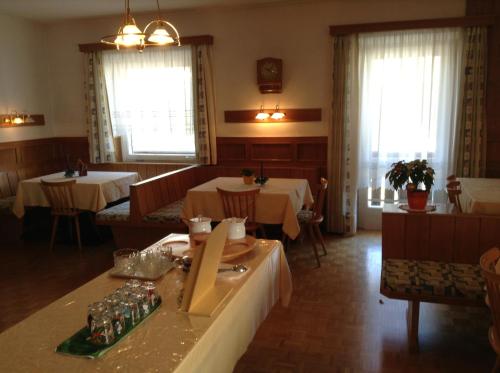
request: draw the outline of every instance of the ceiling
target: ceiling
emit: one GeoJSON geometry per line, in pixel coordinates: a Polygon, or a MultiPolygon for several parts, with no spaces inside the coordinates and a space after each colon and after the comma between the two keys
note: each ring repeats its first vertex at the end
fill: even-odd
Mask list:
{"type": "MultiPolygon", "coordinates": [[[[0,14],[13,15],[40,21],[51,21],[64,19],[94,17],[110,15],[123,14],[124,8],[124,0],[0,0],[0,14]]],[[[219,6],[233,6],[257,4],[285,1],[291,0],[159,0],[160,6],[162,10],[201,8],[219,6]]],[[[152,11],[156,9],[156,0],[130,0],[130,7],[133,13],[152,11]]]]}

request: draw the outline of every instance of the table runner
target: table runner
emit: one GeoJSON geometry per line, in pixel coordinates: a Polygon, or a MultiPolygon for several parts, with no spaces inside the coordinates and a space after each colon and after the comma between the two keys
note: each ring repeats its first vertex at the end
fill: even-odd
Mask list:
{"type": "Polygon", "coordinates": [[[468,213],[488,215],[500,215],[500,179],[482,178],[459,178],[462,193],[459,196],[460,202],[464,213],[468,213]]]}
{"type": "Polygon", "coordinates": [[[288,305],[292,289],[291,276],[280,241],[258,240],[254,251],[240,260],[251,268],[248,274],[237,279],[221,277],[216,281],[229,281],[234,289],[217,314],[211,318],[192,316],[177,312],[176,298],[185,274],[179,270],[172,271],[156,284],[163,301],[161,308],[139,327],[101,358],[93,360],[65,356],[54,352],[55,346],[85,324],[87,305],[103,297],[122,285],[124,281],[110,277],[105,273],[63,297],[4,332],[0,336],[0,371],[11,372],[72,372],[119,371],[231,372],[252,339],[258,327],[279,299],[283,305],[288,305]]]}
{"type": "MultiPolygon", "coordinates": [[[[312,205],[313,199],[308,181],[304,179],[271,178],[261,189],[256,202],[256,222],[264,224],[283,224],[283,230],[290,238],[295,239],[301,230],[297,218],[297,213],[304,206],[312,205]]],[[[241,191],[258,188],[258,185],[247,185],[243,183],[242,178],[226,177],[220,177],[195,187],[187,191],[183,212],[183,218],[189,219],[199,215],[210,217],[217,222],[225,218],[221,199],[217,192],[216,188],[234,191],[241,191]]]]}
{"type": "Polygon", "coordinates": [[[24,206],[34,206],[49,207],[48,202],[41,188],[40,180],[53,181],[65,181],[73,179],[77,181],[74,190],[74,194],[76,207],[82,210],[86,210],[96,212],[101,210],[109,203],[129,196],[129,186],[141,180],[137,172],[117,172],[89,171],[87,176],[68,178],[64,177],[64,172],[57,173],[31,179],[21,181],[18,186],[15,203],[13,209],[14,214],[20,218],[25,214],[24,206]]]}

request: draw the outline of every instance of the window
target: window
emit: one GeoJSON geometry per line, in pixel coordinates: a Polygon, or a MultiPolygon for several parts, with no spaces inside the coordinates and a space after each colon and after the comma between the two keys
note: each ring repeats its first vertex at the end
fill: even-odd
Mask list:
{"type": "Polygon", "coordinates": [[[400,160],[427,159],[436,171],[435,191],[443,190],[446,177],[451,167],[451,154],[454,137],[459,86],[459,71],[462,49],[462,31],[458,29],[441,29],[363,34],[359,35],[360,158],[360,186],[367,189],[367,207],[383,207],[384,201],[393,202],[403,197],[387,189],[385,174],[391,164],[400,160]]]}
{"type": "Polygon", "coordinates": [[[194,126],[193,71],[191,49],[188,45],[177,48],[148,48],[142,54],[135,51],[112,51],[103,53],[103,65],[113,128],[115,134],[122,136],[122,140],[124,155],[127,160],[150,159],[193,159],[196,154],[194,126]]]}

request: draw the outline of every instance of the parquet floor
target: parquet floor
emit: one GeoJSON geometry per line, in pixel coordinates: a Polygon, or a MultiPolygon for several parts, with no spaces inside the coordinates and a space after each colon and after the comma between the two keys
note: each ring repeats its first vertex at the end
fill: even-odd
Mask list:
{"type": "MultiPolygon", "coordinates": [[[[390,300],[379,295],[380,258],[380,233],[362,232],[353,238],[327,237],[328,255],[321,258],[322,267],[317,269],[308,243],[294,242],[287,253],[293,276],[294,292],[290,306],[286,308],[277,305],[259,329],[252,343],[235,368],[237,372],[490,372],[495,358],[487,339],[487,331],[490,321],[488,309],[425,304],[421,305],[420,354],[409,355],[406,349],[405,302],[390,300]]],[[[0,245],[0,332],[111,267],[113,246],[111,242],[85,247],[81,256],[75,246],[58,244],[53,254],[47,253],[48,241],[36,241],[18,246],[0,245]]]]}

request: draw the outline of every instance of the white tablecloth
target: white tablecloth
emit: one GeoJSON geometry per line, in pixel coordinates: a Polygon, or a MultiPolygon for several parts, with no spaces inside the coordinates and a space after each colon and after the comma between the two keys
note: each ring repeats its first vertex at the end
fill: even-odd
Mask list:
{"type": "MultiPolygon", "coordinates": [[[[299,233],[300,227],[297,218],[297,212],[304,206],[313,204],[313,199],[307,179],[295,179],[271,178],[261,189],[256,201],[256,222],[264,224],[282,224],[284,232],[294,240],[299,233]]],[[[220,221],[225,217],[222,202],[216,188],[234,191],[241,191],[258,188],[256,185],[247,185],[243,183],[242,178],[226,177],[220,177],[190,189],[187,193],[184,205],[183,218],[189,219],[196,216],[201,215],[209,217],[216,221],[220,221]]]]}
{"type": "Polygon", "coordinates": [[[49,204],[41,188],[40,180],[53,181],[64,181],[72,179],[76,179],[76,184],[74,188],[74,195],[76,207],[82,210],[87,210],[95,212],[102,210],[106,204],[129,196],[129,186],[141,180],[137,172],[117,172],[89,171],[87,176],[68,178],[64,177],[64,172],[57,173],[31,179],[21,181],[18,186],[17,190],[16,199],[13,209],[14,214],[20,218],[25,214],[24,206],[37,206],[48,207],[49,204]]]}
{"type": "Polygon", "coordinates": [[[464,213],[470,213],[488,215],[500,215],[500,179],[484,178],[459,178],[462,193],[458,196],[464,213]]]}
{"type": "Polygon", "coordinates": [[[85,325],[87,305],[98,300],[123,285],[124,280],[112,278],[105,273],[65,296],[16,325],[0,334],[0,372],[7,372],[147,372],[231,372],[252,339],[258,327],[279,299],[284,306],[288,304],[292,290],[291,276],[281,243],[277,241],[259,240],[254,251],[238,261],[244,263],[250,268],[244,276],[231,279],[221,274],[217,281],[228,281],[234,289],[214,317],[191,316],[177,311],[176,299],[185,277],[183,271],[175,269],[156,283],[163,300],[161,307],[140,326],[99,359],[91,360],[59,354],[53,351],[57,345],[85,325]]]}

